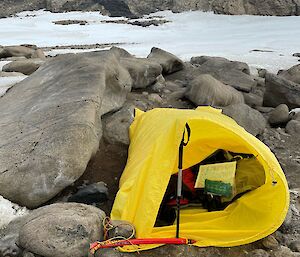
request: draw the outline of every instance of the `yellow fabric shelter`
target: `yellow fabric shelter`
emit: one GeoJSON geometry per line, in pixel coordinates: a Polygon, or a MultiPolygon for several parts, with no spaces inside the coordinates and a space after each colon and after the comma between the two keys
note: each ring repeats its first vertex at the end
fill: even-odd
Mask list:
{"type": "Polygon", "coordinates": [[[286,178],[276,158],[266,145],[247,132],[232,119],[222,114],[221,110],[208,107],[199,107],[195,110],[155,109],[147,112],[137,111],[135,119],[130,128],[130,143],[128,161],[120,181],[120,188],[115,200],[111,215],[112,220],[126,220],[134,224],[137,234],[137,238],[175,238],[176,226],[154,227],[159,208],[170,179],[171,175],[177,173],[178,157],[178,150],[186,123],[191,127],[191,137],[188,145],[184,148],[183,169],[193,166],[212,154],[218,149],[223,149],[231,152],[253,154],[264,168],[266,181],[264,185],[247,193],[232,203],[224,211],[206,212],[195,209],[182,210],[180,222],[180,237],[197,240],[194,245],[201,247],[210,246],[228,247],[246,244],[258,240],[274,232],[284,221],[289,205],[289,193],[286,178]]]}

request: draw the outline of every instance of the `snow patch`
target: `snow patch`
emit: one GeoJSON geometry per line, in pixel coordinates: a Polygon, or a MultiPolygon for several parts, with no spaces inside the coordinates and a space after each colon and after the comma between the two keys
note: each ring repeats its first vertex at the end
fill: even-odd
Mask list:
{"type": "Polygon", "coordinates": [[[25,79],[27,76],[23,75],[25,76],[20,76],[4,77],[0,77],[0,97],[4,95],[11,87],[25,79]]]}
{"type": "Polygon", "coordinates": [[[0,71],[2,71],[3,67],[4,66],[9,63],[11,62],[9,61],[0,61],[0,71]]]}
{"type": "Polygon", "coordinates": [[[14,219],[18,217],[20,217],[29,213],[29,211],[27,208],[23,207],[20,206],[14,203],[13,203],[6,199],[1,196],[0,197],[0,229],[6,226],[14,219]]]}
{"type": "Polygon", "coordinates": [[[149,54],[151,47],[155,46],[170,51],[187,62],[192,56],[208,55],[224,57],[234,60],[246,62],[252,67],[265,68],[275,73],[280,69],[286,69],[298,63],[298,58],[292,56],[294,52],[299,52],[300,30],[300,16],[281,17],[261,16],[235,16],[219,15],[198,11],[178,13],[173,13],[169,11],[158,12],[149,16],[161,16],[171,22],[158,26],[142,27],[125,24],[103,23],[104,20],[115,20],[119,19],[100,15],[98,12],[85,12],[53,13],[42,11],[24,12],[15,17],[0,19],[1,45],[17,45],[27,43],[35,44],[41,47],[62,45],[109,44],[122,43],[121,47],[139,57],[144,57],[149,54]],[[63,26],[54,24],[53,21],[69,19],[74,20],[85,20],[90,24],[83,26],[77,24],[63,26]]]}

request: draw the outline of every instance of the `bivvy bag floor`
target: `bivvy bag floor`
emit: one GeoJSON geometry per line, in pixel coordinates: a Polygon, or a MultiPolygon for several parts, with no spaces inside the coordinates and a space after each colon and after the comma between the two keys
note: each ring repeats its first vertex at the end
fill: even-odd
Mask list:
{"type": "MultiPolygon", "coordinates": [[[[190,126],[191,134],[189,142],[184,148],[182,172],[189,176],[183,180],[199,179],[199,186],[212,195],[219,194],[220,201],[226,203],[222,209],[217,210],[191,205],[180,210],[180,237],[192,239],[196,241],[193,245],[201,247],[209,246],[228,247],[250,243],[265,237],[274,232],[283,222],[287,213],[289,205],[289,191],[285,176],[277,160],[269,148],[256,138],[247,132],[232,119],[222,114],[221,110],[208,107],[199,107],[195,110],[156,109],[146,112],[136,110],[135,119],[130,128],[130,144],[127,164],[120,180],[120,187],[115,200],[111,214],[112,220],[125,220],[130,222],[135,226],[137,238],[174,238],[176,233],[176,221],[164,226],[155,226],[160,209],[169,185],[178,171],[178,151],[186,124],[190,126]],[[213,178],[212,168],[204,165],[211,164],[215,157],[219,157],[219,152],[229,160],[226,156],[228,152],[233,158],[235,169],[228,168],[234,176],[234,183],[228,174],[222,179],[213,178]],[[205,172],[192,175],[189,170],[199,164],[198,170],[205,172]],[[242,158],[236,158],[238,154],[242,158]]],[[[149,249],[156,246],[140,245],[138,250],[149,249]]],[[[134,247],[127,246],[123,251],[137,251],[134,247]]],[[[187,199],[181,198],[182,204],[187,199]]],[[[194,195],[199,188],[195,188],[194,195]]],[[[189,182],[187,187],[192,187],[189,182]]]]}

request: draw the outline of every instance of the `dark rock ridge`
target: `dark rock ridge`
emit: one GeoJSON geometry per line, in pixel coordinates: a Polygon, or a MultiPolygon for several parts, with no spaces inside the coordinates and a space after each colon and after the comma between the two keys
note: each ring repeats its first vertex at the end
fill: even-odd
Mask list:
{"type": "Polygon", "coordinates": [[[279,16],[300,15],[300,0],[223,0],[139,0],[27,0],[23,1],[17,0],[2,0],[0,4],[0,17],[5,17],[24,10],[36,10],[44,8],[53,12],[78,11],[78,10],[87,11],[100,11],[103,15],[118,16],[133,17],[151,13],[161,10],[171,10],[175,12],[179,12],[191,10],[214,11],[214,13],[236,15],[244,14],[255,15],[273,15],[279,16]]]}
{"type": "Polygon", "coordinates": [[[101,13],[109,15],[113,17],[117,17],[121,16],[128,17],[134,17],[127,4],[122,0],[45,0],[46,5],[46,9],[53,12],[76,11],[100,11],[101,13]]]}

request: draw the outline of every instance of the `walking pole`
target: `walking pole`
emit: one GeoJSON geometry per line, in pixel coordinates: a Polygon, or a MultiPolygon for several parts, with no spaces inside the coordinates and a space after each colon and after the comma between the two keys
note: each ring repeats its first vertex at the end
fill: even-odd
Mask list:
{"type": "Polygon", "coordinates": [[[185,128],[187,131],[187,133],[188,137],[186,142],[184,141],[185,139],[185,131],[184,129],[183,135],[179,148],[179,155],[178,168],[177,187],[177,195],[176,199],[177,209],[177,214],[176,233],[176,238],[179,238],[180,220],[180,202],[182,195],[182,175],[183,157],[183,148],[188,144],[190,137],[191,132],[190,129],[189,125],[186,122],[185,128]]]}

